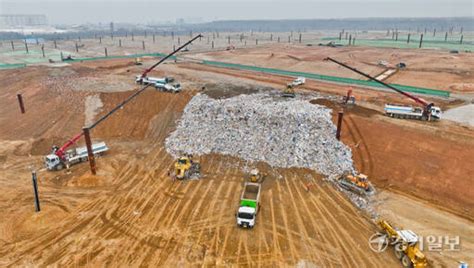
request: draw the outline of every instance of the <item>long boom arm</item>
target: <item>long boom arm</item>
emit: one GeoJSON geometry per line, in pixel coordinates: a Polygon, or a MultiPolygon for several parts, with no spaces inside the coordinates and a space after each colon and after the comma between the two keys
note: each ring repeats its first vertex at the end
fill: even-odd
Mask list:
{"type": "Polygon", "coordinates": [[[433,105],[428,103],[422,99],[405,92],[400,90],[369,75],[358,70],[357,69],[347,65],[332,58],[328,57],[324,59],[324,60],[333,62],[348,69],[357,73],[367,78],[385,86],[386,87],[391,89],[407,97],[424,106],[425,110],[426,109],[433,105]]]}
{"type": "Polygon", "coordinates": [[[183,48],[187,46],[192,43],[192,42],[198,38],[202,37],[201,33],[190,40],[174,51],[168,55],[158,62],[153,65],[142,73],[141,78],[142,78],[146,77],[149,72],[151,71],[157,66],[179,51],[183,48]]]}

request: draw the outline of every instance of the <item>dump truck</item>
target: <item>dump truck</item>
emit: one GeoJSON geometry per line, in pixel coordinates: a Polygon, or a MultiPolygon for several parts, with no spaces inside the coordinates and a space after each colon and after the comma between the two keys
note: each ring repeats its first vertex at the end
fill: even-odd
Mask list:
{"type": "MultiPolygon", "coordinates": [[[[60,148],[55,146],[52,150],[52,153],[44,157],[44,163],[46,168],[51,171],[56,170],[60,170],[65,167],[69,168],[70,166],[78,163],[83,162],[88,160],[88,154],[86,146],[67,150],[67,151],[60,153],[60,148]]],[[[109,149],[105,143],[105,142],[92,143],[92,149],[94,156],[102,154],[109,149]]]]}
{"type": "Polygon", "coordinates": [[[428,262],[425,256],[419,248],[419,238],[413,231],[409,230],[399,230],[393,227],[388,221],[382,219],[378,221],[378,224],[384,232],[386,236],[387,240],[386,242],[394,246],[395,255],[401,262],[404,267],[423,268],[428,266],[428,262]]]}
{"type": "Polygon", "coordinates": [[[254,228],[256,221],[256,216],[258,212],[260,204],[259,202],[260,198],[261,184],[257,183],[246,182],[244,185],[243,191],[241,196],[238,210],[236,214],[236,219],[238,227],[247,228],[254,228]]]}
{"type": "Polygon", "coordinates": [[[415,107],[406,105],[386,104],[384,108],[385,114],[388,116],[396,118],[412,119],[423,120],[439,120],[441,117],[441,109],[435,106],[431,106],[427,113],[423,109],[419,107],[415,107]]]}

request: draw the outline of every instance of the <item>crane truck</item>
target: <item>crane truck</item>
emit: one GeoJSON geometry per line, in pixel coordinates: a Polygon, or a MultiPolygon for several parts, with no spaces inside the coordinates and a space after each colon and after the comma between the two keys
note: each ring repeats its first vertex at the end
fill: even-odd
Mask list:
{"type": "Polygon", "coordinates": [[[341,66],[359,74],[384,86],[415,101],[417,103],[422,106],[422,108],[405,105],[386,104],[384,108],[385,114],[388,116],[397,118],[414,119],[422,120],[433,121],[441,119],[442,112],[440,108],[434,105],[434,103],[429,103],[423,99],[415,96],[411,94],[405,92],[392,86],[356,69],[334,59],[328,57],[324,60],[333,62],[341,66]]]}
{"type": "MultiPolygon", "coordinates": [[[[53,146],[51,153],[44,157],[44,164],[47,169],[51,171],[56,170],[60,170],[66,167],[88,160],[88,155],[86,146],[67,150],[70,146],[76,143],[82,136],[83,132],[76,135],[62,146],[61,147],[53,146]]],[[[94,155],[98,155],[103,153],[108,150],[107,146],[104,142],[92,143],[92,150],[94,155]]]]}
{"type": "Polygon", "coordinates": [[[241,196],[238,210],[236,214],[237,225],[243,228],[254,228],[256,221],[256,216],[258,212],[260,204],[259,201],[260,200],[261,184],[257,183],[246,182],[241,196]]]}

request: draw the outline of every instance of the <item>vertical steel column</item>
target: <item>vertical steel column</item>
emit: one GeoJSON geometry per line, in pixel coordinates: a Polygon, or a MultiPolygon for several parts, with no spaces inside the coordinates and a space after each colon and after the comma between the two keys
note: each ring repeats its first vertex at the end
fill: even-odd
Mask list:
{"type": "Polygon", "coordinates": [[[89,128],[85,127],[87,128],[83,128],[84,136],[86,143],[87,150],[88,154],[88,158],[90,165],[91,173],[94,175],[96,175],[96,167],[94,155],[92,149],[92,145],[90,137],[90,132],[89,128]]]}
{"type": "Polygon", "coordinates": [[[40,208],[39,196],[38,192],[37,181],[36,171],[32,171],[32,180],[34,193],[35,209],[36,212],[40,212],[41,209],[40,208]]]}
{"type": "Polygon", "coordinates": [[[343,114],[344,114],[343,111],[339,111],[338,114],[338,118],[336,134],[336,139],[339,140],[340,140],[340,136],[342,124],[343,114]]]}
{"type": "Polygon", "coordinates": [[[23,115],[25,112],[25,110],[23,101],[22,96],[21,94],[17,94],[17,96],[21,112],[23,115]]]}

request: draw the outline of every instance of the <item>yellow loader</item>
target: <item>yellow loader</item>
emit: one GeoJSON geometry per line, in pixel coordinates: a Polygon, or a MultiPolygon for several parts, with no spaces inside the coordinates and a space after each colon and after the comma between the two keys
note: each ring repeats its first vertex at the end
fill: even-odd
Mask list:
{"type": "Polygon", "coordinates": [[[428,266],[428,263],[426,258],[419,248],[419,242],[418,237],[415,233],[410,230],[398,230],[391,225],[385,220],[379,220],[378,224],[382,229],[386,233],[389,244],[394,246],[394,251],[396,256],[402,263],[403,267],[418,268],[424,268],[428,266]]]}

